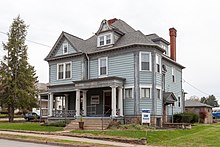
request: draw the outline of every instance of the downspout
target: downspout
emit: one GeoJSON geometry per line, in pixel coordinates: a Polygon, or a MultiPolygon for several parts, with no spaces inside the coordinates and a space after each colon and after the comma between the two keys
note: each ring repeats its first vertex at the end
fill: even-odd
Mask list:
{"type": "Polygon", "coordinates": [[[86,52],[85,54],[88,62],[87,65],[87,77],[88,75],[87,79],[90,79],[90,75],[89,71],[90,67],[90,60],[88,55],[87,54],[86,52]]]}

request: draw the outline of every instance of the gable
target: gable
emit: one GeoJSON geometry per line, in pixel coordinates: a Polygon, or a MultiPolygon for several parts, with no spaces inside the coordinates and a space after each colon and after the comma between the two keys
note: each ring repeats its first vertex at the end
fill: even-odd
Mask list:
{"type": "Polygon", "coordinates": [[[66,38],[63,38],[60,42],[58,46],[57,45],[55,52],[54,50],[55,54],[54,52],[54,57],[59,56],[66,54],[70,54],[78,52],[77,51],[70,43],[66,38]],[[67,46],[67,53],[64,53],[64,49],[63,49],[66,44],[67,46]]]}

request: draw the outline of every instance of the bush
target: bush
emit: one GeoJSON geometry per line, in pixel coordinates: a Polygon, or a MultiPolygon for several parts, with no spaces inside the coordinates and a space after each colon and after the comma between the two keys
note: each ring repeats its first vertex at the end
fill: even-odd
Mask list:
{"type": "Polygon", "coordinates": [[[182,113],[174,114],[173,119],[174,117],[174,122],[177,123],[194,123],[198,122],[198,118],[199,118],[197,114],[188,112],[186,112],[182,113]]]}
{"type": "Polygon", "coordinates": [[[51,126],[60,127],[64,127],[69,123],[66,121],[56,121],[58,122],[53,122],[45,124],[43,125],[47,126],[51,126]]]}

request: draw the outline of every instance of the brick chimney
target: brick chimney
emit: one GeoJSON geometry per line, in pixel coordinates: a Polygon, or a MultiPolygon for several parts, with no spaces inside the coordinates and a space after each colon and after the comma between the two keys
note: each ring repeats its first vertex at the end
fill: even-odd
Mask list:
{"type": "Polygon", "coordinates": [[[176,61],[176,42],[177,30],[175,28],[171,28],[169,29],[170,41],[170,58],[175,61],[176,61]]]}
{"type": "Polygon", "coordinates": [[[113,18],[113,19],[108,20],[108,24],[110,25],[114,23],[114,22],[118,20],[117,18],[113,18]]]}

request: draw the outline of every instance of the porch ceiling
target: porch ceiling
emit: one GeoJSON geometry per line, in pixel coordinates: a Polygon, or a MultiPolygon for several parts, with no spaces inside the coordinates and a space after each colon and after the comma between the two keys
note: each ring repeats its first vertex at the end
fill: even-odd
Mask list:
{"type": "Polygon", "coordinates": [[[74,88],[77,89],[85,89],[96,88],[107,87],[116,86],[123,87],[124,83],[124,81],[127,79],[123,78],[114,76],[110,76],[112,77],[107,77],[92,79],[87,80],[73,81],[74,84],[74,88]]]}

